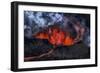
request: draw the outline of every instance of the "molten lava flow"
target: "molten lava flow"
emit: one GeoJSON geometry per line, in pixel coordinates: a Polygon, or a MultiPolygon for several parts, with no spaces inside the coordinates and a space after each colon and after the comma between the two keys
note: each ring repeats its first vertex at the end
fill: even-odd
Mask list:
{"type": "Polygon", "coordinates": [[[57,28],[54,28],[50,30],[52,31],[48,34],[50,34],[49,39],[48,39],[51,44],[56,45],[63,45],[63,41],[65,37],[65,36],[64,32],[57,28]]]}
{"type": "Polygon", "coordinates": [[[49,37],[49,35],[47,33],[41,32],[35,35],[37,36],[34,37],[41,39],[48,39],[49,37]]]}
{"type": "Polygon", "coordinates": [[[74,44],[74,40],[69,36],[65,37],[65,39],[63,43],[63,45],[68,46],[70,46],[74,44]]]}
{"type": "Polygon", "coordinates": [[[48,33],[41,32],[36,35],[35,38],[43,39],[47,39],[49,42],[55,46],[60,45],[66,46],[70,46],[74,44],[73,42],[75,41],[71,38],[69,33],[68,32],[66,33],[59,28],[57,27],[55,28],[48,28],[50,29],[46,32],[48,33]]]}

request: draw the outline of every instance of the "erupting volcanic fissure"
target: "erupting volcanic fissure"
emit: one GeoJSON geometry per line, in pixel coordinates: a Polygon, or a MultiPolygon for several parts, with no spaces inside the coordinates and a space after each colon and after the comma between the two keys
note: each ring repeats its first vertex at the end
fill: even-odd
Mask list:
{"type": "Polygon", "coordinates": [[[31,57],[25,58],[25,61],[34,59],[39,58],[46,56],[49,56],[53,53],[57,46],[71,46],[80,41],[82,37],[84,32],[84,28],[83,28],[78,25],[74,25],[75,31],[76,29],[77,36],[74,38],[73,39],[70,33],[70,32],[65,31],[59,27],[57,26],[49,27],[46,29],[42,30],[36,34],[32,36],[35,38],[40,39],[45,39],[49,41],[49,44],[50,42],[53,46],[53,48],[52,48],[46,53],[44,53],[38,56],[31,57]]]}
{"type": "Polygon", "coordinates": [[[25,10],[27,11],[24,11],[24,61],[32,61],[49,60],[54,60],[71,59],[81,59],[86,58],[90,56],[90,23],[90,14],[86,14],[72,13],[53,12],[29,11],[25,10]]]}
{"type": "Polygon", "coordinates": [[[56,46],[61,45],[66,46],[70,46],[74,44],[74,40],[75,39],[71,38],[70,33],[66,32],[65,32],[58,27],[51,27],[53,28],[49,28],[47,31],[41,32],[40,32],[34,36],[36,37],[34,38],[43,39],[47,39],[52,45],[56,46]]]}

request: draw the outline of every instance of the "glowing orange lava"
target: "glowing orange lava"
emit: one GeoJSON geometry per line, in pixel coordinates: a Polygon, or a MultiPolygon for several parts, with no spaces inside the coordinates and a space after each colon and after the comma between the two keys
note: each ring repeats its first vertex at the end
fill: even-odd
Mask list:
{"type": "Polygon", "coordinates": [[[70,46],[74,44],[73,42],[75,41],[70,37],[70,33],[62,31],[60,28],[56,27],[52,28],[49,28],[48,32],[47,30],[45,34],[45,32],[41,32],[35,35],[35,38],[43,39],[47,39],[50,43],[56,46],[59,45],[70,46]]]}

